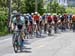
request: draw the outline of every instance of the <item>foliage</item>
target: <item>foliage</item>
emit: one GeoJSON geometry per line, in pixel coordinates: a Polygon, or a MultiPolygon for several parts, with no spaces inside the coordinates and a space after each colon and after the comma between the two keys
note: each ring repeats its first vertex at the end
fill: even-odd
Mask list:
{"type": "Polygon", "coordinates": [[[31,13],[35,11],[35,0],[25,0],[25,2],[24,2],[26,5],[26,13],[31,13]]]}
{"type": "Polygon", "coordinates": [[[72,7],[67,7],[66,9],[66,13],[71,14],[75,14],[75,7],[71,8],[72,7]]]}
{"type": "Polygon", "coordinates": [[[47,9],[48,12],[53,13],[61,14],[65,13],[65,10],[64,6],[60,5],[55,1],[52,1],[52,2],[48,4],[47,9]]]}
{"type": "Polygon", "coordinates": [[[22,3],[21,0],[13,0],[12,3],[12,9],[15,10],[20,11],[21,3],[22,3]]]}
{"type": "MultiPolygon", "coordinates": [[[[26,8],[26,13],[30,13],[35,12],[35,0],[25,0],[26,8]]],[[[43,8],[43,0],[40,0],[37,2],[38,6],[38,11],[41,15],[44,11],[43,8]]]]}
{"type": "Polygon", "coordinates": [[[7,21],[7,20],[8,14],[7,16],[8,13],[7,8],[0,8],[0,36],[8,34],[7,21]]]}
{"type": "Polygon", "coordinates": [[[4,35],[8,33],[7,24],[7,16],[3,14],[0,14],[0,35],[4,35]]]}
{"type": "Polygon", "coordinates": [[[8,7],[8,0],[0,0],[0,7],[8,7]]]}
{"type": "Polygon", "coordinates": [[[25,12],[26,14],[26,7],[25,0],[23,0],[22,2],[21,0],[20,6],[21,4],[20,8],[20,12],[24,14],[25,12]]]}

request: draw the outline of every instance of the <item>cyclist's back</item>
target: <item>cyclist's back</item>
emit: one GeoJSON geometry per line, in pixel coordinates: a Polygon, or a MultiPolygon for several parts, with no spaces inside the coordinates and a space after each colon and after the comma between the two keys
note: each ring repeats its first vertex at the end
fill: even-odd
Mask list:
{"type": "Polygon", "coordinates": [[[24,17],[20,16],[20,20],[17,21],[16,16],[13,20],[13,23],[17,24],[15,25],[24,24],[25,20],[24,21],[24,17]]]}
{"type": "Polygon", "coordinates": [[[45,20],[46,16],[44,14],[42,17],[42,20],[45,20]]]}
{"type": "Polygon", "coordinates": [[[23,27],[25,23],[24,17],[23,16],[19,16],[19,18],[14,17],[13,19],[13,23],[12,21],[14,29],[12,30],[15,30],[15,26],[17,26],[17,28],[21,30],[23,27]]]}
{"type": "Polygon", "coordinates": [[[47,18],[47,22],[50,24],[52,21],[51,15],[50,14],[47,18]]]}
{"type": "Polygon", "coordinates": [[[40,16],[36,15],[33,16],[35,22],[37,23],[35,24],[39,24],[40,18],[40,16]]]}
{"type": "Polygon", "coordinates": [[[34,15],[34,21],[39,21],[39,16],[38,15],[34,15]]]}
{"type": "Polygon", "coordinates": [[[56,24],[58,20],[56,15],[53,16],[53,20],[56,24]]]}
{"type": "Polygon", "coordinates": [[[75,22],[75,15],[73,15],[72,18],[72,22],[75,22]]]}
{"type": "Polygon", "coordinates": [[[65,21],[64,20],[64,18],[63,14],[60,18],[61,22],[65,21]]]}

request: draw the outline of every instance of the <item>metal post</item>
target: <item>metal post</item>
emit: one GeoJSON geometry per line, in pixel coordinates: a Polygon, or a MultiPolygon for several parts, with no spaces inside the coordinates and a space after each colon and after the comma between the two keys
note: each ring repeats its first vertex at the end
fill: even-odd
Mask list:
{"type": "Polygon", "coordinates": [[[39,1],[35,0],[35,12],[39,11],[38,10],[38,2],[39,1]]]}

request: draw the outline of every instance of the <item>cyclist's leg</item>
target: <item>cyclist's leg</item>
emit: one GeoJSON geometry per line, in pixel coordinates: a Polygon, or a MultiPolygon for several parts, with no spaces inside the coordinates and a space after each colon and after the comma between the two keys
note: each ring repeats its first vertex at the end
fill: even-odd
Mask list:
{"type": "Polygon", "coordinates": [[[51,27],[51,21],[48,21],[48,35],[51,35],[51,29],[52,25],[51,27]]]}
{"type": "Polygon", "coordinates": [[[73,32],[75,32],[75,22],[73,22],[73,32]]]}
{"type": "Polygon", "coordinates": [[[63,28],[64,24],[62,20],[61,25],[61,30],[63,33],[63,28]]]}
{"type": "Polygon", "coordinates": [[[54,27],[54,32],[57,33],[57,22],[55,22],[54,27]]]}
{"type": "Polygon", "coordinates": [[[32,24],[31,23],[29,29],[30,27],[30,32],[29,33],[31,39],[32,37],[33,32],[32,25],[32,24]]]}
{"type": "Polygon", "coordinates": [[[36,37],[39,37],[40,30],[40,26],[39,21],[36,21],[37,25],[36,26],[36,37]]]}
{"type": "Polygon", "coordinates": [[[41,22],[40,20],[39,28],[40,36],[41,36],[43,28],[42,20],[41,22]]]}

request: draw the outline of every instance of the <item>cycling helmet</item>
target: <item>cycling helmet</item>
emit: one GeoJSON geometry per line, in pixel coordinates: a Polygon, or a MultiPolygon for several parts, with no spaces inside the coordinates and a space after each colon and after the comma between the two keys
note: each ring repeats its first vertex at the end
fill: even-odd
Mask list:
{"type": "Polygon", "coordinates": [[[38,12],[35,12],[35,14],[38,14],[38,12]]]}
{"type": "Polygon", "coordinates": [[[34,15],[34,13],[31,13],[31,15],[34,15]]]}
{"type": "Polygon", "coordinates": [[[16,13],[15,16],[15,17],[20,16],[20,13],[16,13]]]}

